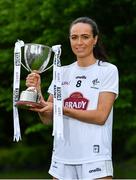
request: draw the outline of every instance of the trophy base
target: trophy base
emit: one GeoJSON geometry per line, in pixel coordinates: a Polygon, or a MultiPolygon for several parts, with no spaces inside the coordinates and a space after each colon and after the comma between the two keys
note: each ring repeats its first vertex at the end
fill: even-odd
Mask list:
{"type": "Polygon", "coordinates": [[[26,109],[33,108],[42,108],[44,107],[40,104],[35,102],[25,101],[18,101],[17,103],[16,101],[16,106],[20,108],[26,109]]]}

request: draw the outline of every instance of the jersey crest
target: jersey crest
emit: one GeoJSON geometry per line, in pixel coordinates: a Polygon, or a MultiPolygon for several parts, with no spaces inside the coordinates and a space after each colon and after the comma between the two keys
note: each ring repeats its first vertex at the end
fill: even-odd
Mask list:
{"type": "Polygon", "coordinates": [[[88,105],[89,100],[84,97],[83,98],[83,94],[79,92],[75,92],[71,94],[70,97],[66,98],[64,101],[64,106],[70,108],[82,110],[86,110],[88,105]]]}

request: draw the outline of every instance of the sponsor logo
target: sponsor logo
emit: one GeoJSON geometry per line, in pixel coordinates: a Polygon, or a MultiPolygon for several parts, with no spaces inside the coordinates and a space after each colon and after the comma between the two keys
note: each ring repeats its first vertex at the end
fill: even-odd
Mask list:
{"type": "Polygon", "coordinates": [[[57,89],[56,85],[54,85],[54,96],[56,99],[56,93],[57,89]]]}
{"type": "Polygon", "coordinates": [[[100,149],[99,145],[94,145],[93,148],[93,152],[95,153],[99,153],[100,149]]]}
{"type": "Polygon", "coordinates": [[[61,100],[61,87],[54,85],[54,97],[58,99],[56,100],[61,100]]]}
{"type": "Polygon", "coordinates": [[[20,66],[20,53],[15,53],[15,64],[16,66],[20,66]]]}
{"type": "Polygon", "coordinates": [[[80,109],[85,110],[86,110],[88,105],[88,101],[89,103],[88,99],[84,98],[82,94],[83,93],[77,92],[75,92],[71,94],[70,97],[65,99],[64,102],[64,106],[70,108],[82,110],[80,109]]]}
{"type": "Polygon", "coordinates": [[[57,87],[57,100],[61,100],[61,87],[57,87]]]}
{"type": "Polygon", "coordinates": [[[70,81],[64,81],[63,80],[62,85],[70,85],[70,81]]]}
{"type": "Polygon", "coordinates": [[[19,97],[19,88],[15,88],[14,93],[14,101],[17,102],[19,97]]]}
{"type": "Polygon", "coordinates": [[[96,168],[88,171],[90,172],[88,173],[92,173],[99,172],[101,171],[101,168],[96,168]]]}
{"type": "Polygon", "coordinates": [[[82,75],[84,76],[76,76],[76,79],[86,79],[86,76],[82,75]]]}
{"type": "Polygon", "coordinates": [[[92,82],[93,86],[91,86],[91,88],[98,89],[99,89],[98,86],[98,85],[100,82],[98,79],[98,78],[94,79],[92,82]]]}
{"type": "Polygon", "coordinates": [[[54,168],[58,168],[57,163],[58,162],[53,162],[55,163],[51,166],[54,168]]]}

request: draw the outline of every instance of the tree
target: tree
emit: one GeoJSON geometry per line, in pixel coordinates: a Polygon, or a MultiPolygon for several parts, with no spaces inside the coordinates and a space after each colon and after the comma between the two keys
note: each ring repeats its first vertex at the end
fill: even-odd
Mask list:
{"type": "MultiPolygon", "coordinates": [[[[60,0],[59,2],[56,0],[23,0],[25,1],[17,0],[0,0],[0,26],[1,24],[0,33],[0,59],[1,63],[0,74],[1,81],[0,90],[0,107],[2,116],[0,118],[1,127],[4,127],[0,137],[5,140],[10,144],[9,136],[12,136],[13,129],[12,124],[12,96],[13,52],[14,44],[17,39],[22,39],[25,43],[30,42],[45,44],[51,46],[57,44],[62,44],[62,54],[61,58],[62,64],[68,64],[74,61],[74,57],[70,50],[69,41],[69,24],[76,18],[80,16],[88,16],[95,20],[99,27],[102,39],[109,56],[109,61],[117,65],[119,70],[120,80],[120,92],[119,97],[115,105],[115,118],[114,125],[115,139],[114,143],[120,143],[124,148],[124,156],[127,156],[128,152],[133,155],[132,151],[128,147],[136,147],[136,141],[134,133],[128,133],[136,129],[136,115],[135,98],[136,100],[135,86],[136,72],[135,74],[136,64],[135,60],[136,58],[135,48],[136,22],[136,2],[133,0],[115,0],[111,1],[107,0],[74,0],[76,1],[68,0],[60,0]],[[116,137],[116,133],[120,135],[121,143],[116,137]],[[126,132],[128,135],[128,142],[124,141],[126,138],[126,132]]],[[[35,130],[35,126],[38,122],[37,123],[38,116],[34,116],[34,114],[26,111],[20,111],[21,126],[23,131],[31,132],[27,128],[33,125],[34,127],[30,130],[40,133],[42,128],[38,125],[39,128],[35,130]]],[[[43,84],[43,90],[46,91],[52,79],[52,68],[44,74],[42,74],[43,84]]],[[[21,89],[25,88],[25,78],[28,73],[24,70],[21,75],[21,89]]],[[[45,97],[47,97],[47,93],[45,93],[45,97]]],[[[1,144],[5,145],[5,142],[1,144]]]]}

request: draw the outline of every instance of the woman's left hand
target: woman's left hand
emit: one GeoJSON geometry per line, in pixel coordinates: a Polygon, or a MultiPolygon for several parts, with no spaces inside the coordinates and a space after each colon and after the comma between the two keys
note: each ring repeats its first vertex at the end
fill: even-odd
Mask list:
{"type": "Polygon", "coordinates": [[[39,104],[40,106],[30,108],[29,110],[30,110],[41,113],[43,112],[52,113],[53,111],[53,103],[48,101],[46,101],[43,99],[42,99],[39,104]]]}

